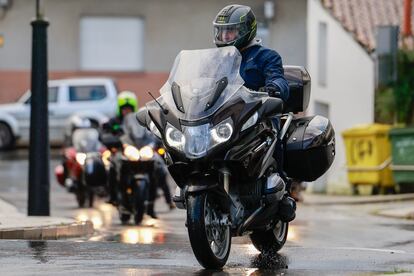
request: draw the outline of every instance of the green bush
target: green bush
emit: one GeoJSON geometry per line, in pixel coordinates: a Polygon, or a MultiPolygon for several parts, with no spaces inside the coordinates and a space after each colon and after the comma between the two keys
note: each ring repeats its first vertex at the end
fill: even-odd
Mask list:
{"type": "Polygon", "coordinates": [[[377,122],[384,123],[400,123],[411,126],[414,121],[414,51],[410,51],[400,50],[398,54],[397,65],[397,80],[386,87],[377,88],[375,100],[375,117],[377,122]]]}

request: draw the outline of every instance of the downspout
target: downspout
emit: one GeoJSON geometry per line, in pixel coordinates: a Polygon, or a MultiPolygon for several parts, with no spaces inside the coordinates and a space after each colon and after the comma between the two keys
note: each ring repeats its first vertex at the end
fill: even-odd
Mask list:
{"type": "Polygon", "coordinates": [[[412,22],[411,18],[412,4],[412,0],[404,0],[403,23],[403,47],[408,49],[409,47],[410,49],[410,43],[412,47],[412,40],[413,38],[412,33],[411,22],[412,22]]]}

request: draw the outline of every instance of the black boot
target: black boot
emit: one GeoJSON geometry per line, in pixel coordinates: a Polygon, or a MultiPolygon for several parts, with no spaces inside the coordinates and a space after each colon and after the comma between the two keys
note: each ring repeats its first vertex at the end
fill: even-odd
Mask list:
{"type": "Polygon", "coordinates": [[[295,219],[296,213],[295,215],[296,207],[296,203],[294,199],[289,196],[285,196],[279,204],[279,209],[278,213],[280,218],[283,222],[289,222],[295,219]]]}
{"type": "Polygon", "coordinates": [[[147,207],[147,214],[150,216],[154,219],[158,219],[158,218],[154,210],[154,202],[148,202],[147,207]]]}

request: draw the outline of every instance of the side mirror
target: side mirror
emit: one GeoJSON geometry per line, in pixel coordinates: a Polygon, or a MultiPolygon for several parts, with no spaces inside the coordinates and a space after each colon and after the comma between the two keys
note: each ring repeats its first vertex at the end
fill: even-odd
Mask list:
{"type": "Polygon", "coordinates": [[[268,97],[263,104],[261,108],[261,112],[263,117],[272,117],[276,115],[281,114],[283,111],[283,100],[279,98],[269,97],[268,97]]]}
{"type": "Polygon", "coordinates": [[[144,127],[148,128],[147,124],[147,120],[148,112],[146,108],[144,107],[137,112],[136,117],[139,124],[144,127]]]}

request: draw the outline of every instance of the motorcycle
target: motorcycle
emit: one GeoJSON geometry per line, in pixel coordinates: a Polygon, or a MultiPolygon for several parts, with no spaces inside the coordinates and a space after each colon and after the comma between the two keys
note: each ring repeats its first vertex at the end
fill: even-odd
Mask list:
{"type": "Polygon", "coordinates": [[[186,224],[192,249],[199,263],[206,268],[217,269],[224,266],[230,253],[231,237],[249,234],[253,244],[259,251],[275,253],[283,247],[287,238],[289,223],[282,219],[282,211],[286,211],[287,186],[281,174],[282,169],[289,177],[305,181],[315,180],[328,170],[333,161],[335,153],[334,131],[328,119],[321,116],[296,118],[294,114],[307,110],[310,94],[310,76],[303,67],[285,67],[285,75],[290,85],[290,96],[285,106],[281,99],[270,97],[265,93],[252,91],[243,86],[244,82],[239,73],[241,56],[234,46],[220,48],[180,52],[175,61],[168,80],[160,90],[161,96],[148,103],[137,114],[137,120],[162,140],[166,148],[170,172],[178,187],[174,200],[178,208],[185,209],[187,213],[186,224]],[[285,162],[283,168],[279,168],[274,151],[282,142],[285,162]],[[274,117],[279,118],[281,123],[280,132],[275,125],[274,117]]]}
{"type": "Polygon", "coordinates": [[[99,132],[94,128],[81,128],[73,131],[72,138],[72,145],[64,149],[64,162],[55,169],[55,174],[59,184],[67,188],[69,192],[74,193],[79,207],[85,207],[87,201],[89,207],[93,207],[95,195],[101,197],[106,196],[105,184],[106,182],[106,172],[102,155],[105,149],[99,142],[99,132]]]}
{"type": "Polygon", "coordinates": [[[146,129],[140,126],[137,122],[133,114],[129,114],[124,119],[124,125],[122,135],[110,133],[103,134],[102,141],[112,152],[110,159],[111,165],[109,166],[111,181],[118,183],[115,188],[117,197],[116,204],[118,208],[119,216],[122,224],[127,224],[132,216],[136,225],[142,222],[145,211],[145,204],[148,199],[150,185],[154,185],[152,175],[155,165],[156,155],[153,141],[146,129]]]}

